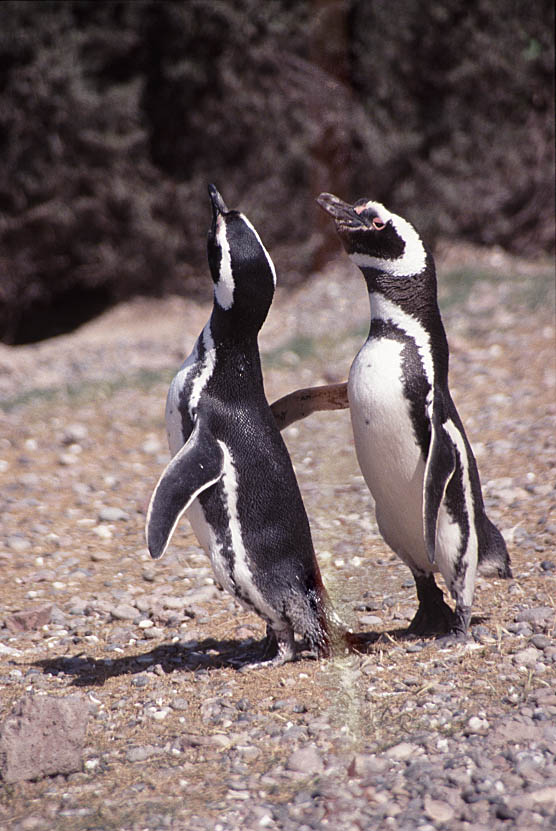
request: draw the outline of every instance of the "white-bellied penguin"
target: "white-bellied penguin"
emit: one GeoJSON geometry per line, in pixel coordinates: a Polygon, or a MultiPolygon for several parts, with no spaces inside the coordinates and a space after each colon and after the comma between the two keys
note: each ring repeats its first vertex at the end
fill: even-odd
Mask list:
{"type": "MultiPolygon", "coordinates": [[[[336,384],[333,397],[338,408],[349,404],[357,458],[364,477],[375,501],[377,525],[385,541],[412,571],[420,604],[408,631],[416,635],[443,634],[464,638],[469,624],[477,566],[492,566],[502,577],[511,577],[509,557],[502,535],[486,515],[476,461],[448,387],[449,348],[438,305],[434,259],[412,225],[380,204],[364,199],[351,205],[325,192],[316,201],[332,217],[345,250],[364,275],[369,293],[371,316],[369,336],[351,366],[346,395],[336,384]],[[455,604],[455,612],[448,606],[432,574],[440,570],[455,604]]],[[[327,388],[316,388],[313,405],[310,390],[300,391],[305,410],[320,409],[327,388]]],[[[295,392],[292,396],[293,415],[289,419],[287,398],[273,406],[286,424],[301,406],[295,392]]]]}
{"type": "Polygon", "coordinates": [[[255,228],[241,212],[228,209],[214,185],[209,186],[213,218],[208,235],[208,259],[214,286],[213,312],[190,354],[171,383],[166,404],[166,422],[171,459],[154,490],[148,510],[145,534],[152,558],[162,557],[181,515],[186,514],[199,541],[210,558],[217,581],[244,606],[258,613],[267,622],[266,658],[271,644],[276,652],[271,663],[278,664],[295,658],[294,632],[303,636],[320,657],[330,654],[330,607],[314,552],[308,519],[288,452],[265,397],[257,338],[272,302],[276,280],[275,267],[255,228]]]}

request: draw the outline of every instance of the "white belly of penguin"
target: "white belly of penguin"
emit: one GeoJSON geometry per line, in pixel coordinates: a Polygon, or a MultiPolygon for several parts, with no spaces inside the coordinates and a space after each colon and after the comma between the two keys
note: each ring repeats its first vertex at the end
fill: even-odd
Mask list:
{"type": "Polygon", "coordinates": [[[362,473],[375,501],[377,522],[380,531],[388,545],[408,564],[427,571],[431,570],[424,544],[422,511],[423,483],[425,463],[413,429],[408,398],[404,395],[402,357],[403,343],[385,338],[368,341],[362,348],[352,364],[348,384],[348,393],[356,453],[362,473]]]}

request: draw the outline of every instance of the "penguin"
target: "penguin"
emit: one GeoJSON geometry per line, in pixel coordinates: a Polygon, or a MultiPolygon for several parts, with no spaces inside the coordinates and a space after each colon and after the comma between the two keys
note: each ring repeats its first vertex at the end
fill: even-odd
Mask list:
{"type": "MultiPolygon", "coordinates": [[[[500,577],[512,577],[510,561],[504,539],[485,512],[477,464],[448,387],[449,347],[438,304],[434,259],[410,222],[386,209],[383,205],[363,198],[351,205],[325,192],[316,201],[332,217],[344,249],[363,273],[369,293],[371,316],[369,336],[353,362],[346,387],[335,385],[332,398],[334,409],[349,406],[358,463],[375,502],[377,524],[385,541],[410,569],[414,577],[419,605],[407,633],[418,636],[441,635],[448,641],[466,639],[478,566],[495,568],[500,577]],[[451,610],[433,576],[439,570],[456,605],[451,610]]],[[[303,407],[299,402],[300,393],[293,393],[273,405],[284,424],[331,403],[322,387],[300,391],[303,407]]]]}
{"type": "Polygon", "coordinates": [[[320,658],[330,655],[332,611],[314,552],[309,523],[291,461],[265,396],[257,338],[270,307],[277,282],[274,264],[250,220],[237,210],[229,210],[215,186],[209,185],[212,216],[207,245],[208,261],[214,285],[213,310],[192,351],[172,381],[168,392],[165,417],[171,460],[162,473],[151,497],[146,520],[146,540],[152,558],[162,557],[181,516],[185,513],[210,560],[217,580],[242,606],[255,612],[268,624],[262,659],[253,666],[279,665],[296,658],[295,633],[300,634],[320,658]]]}

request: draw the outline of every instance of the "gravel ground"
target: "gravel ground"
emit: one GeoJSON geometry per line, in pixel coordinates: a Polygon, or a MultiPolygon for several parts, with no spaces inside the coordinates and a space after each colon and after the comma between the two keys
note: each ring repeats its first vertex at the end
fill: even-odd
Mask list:
{"type": "MultiPolygon", "coordinates": [[[[2,784],[0,827],[22,831],[37,829],[189,829],[196,831],[419,829],[556,829],[556,573],[554,497],[554,296],[551,264],[516,262],[497,251],[479,252],[461,247],[441,253],[441,293],[451,351],[451,388],[477,456],[489,512],[508,540],[515,579],[478,579],[470,642],[442,649],[434,640],[407,640],[401,636],[416,608],[412,578],[378,536],[371,502],[354,457],[347,412],[319,414],[284,431],[304,496],[325,581],[342,616],[357,630],[378,633],[367,653],[318,662],[305,655],[296,663],[255,672],[237,672],[229,659],[254,656],[264,625],[219,589],[186,521],[182,522],[163,561],[151,563],[143,538],[144,510],[167,455],[162,415],[168,382],[204,323],[209,309],[177,299],[128,303],[69,336],[33,346],[0,349],[0,486],[1,512],[0,722],[22,697],[82,695],[88,712],[82,768],[75,773],[2,784]]],[[[272,400],[299,386],[344,380],[367,327],[367,299],[359,274],[341,261],[291,294],[277,297],[261,338],[268,397],[272,400]]]]}

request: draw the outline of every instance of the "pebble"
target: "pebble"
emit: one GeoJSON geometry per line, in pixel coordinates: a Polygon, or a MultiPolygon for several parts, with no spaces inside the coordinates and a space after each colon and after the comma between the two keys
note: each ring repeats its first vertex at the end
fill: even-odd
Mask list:
{"type": "Polygon", "coordinates": [[[529,668],[533,668],[539,659],[539,650],[533,646],[531,646],[518,652],[513,655],[513,662],[519,666],[523,666],[529,668]]]}
{"type": "Polygon", "coordinates": [[[418,751],[418,747],[410,743],[402,742],[389,748],[385,753],[388,758],[397,761],[404,761],[415,755],[418,751]]]}
{"type": "Polygon", "coordinates": [[[112,607],[110,611],[113,617],[118,620],[134,620],[138,615],[138,611],[135,607],[128,604],[123,603],[112,607]]]}
{"type": "Polygon", "coordinates": [[[314,745],[309,745],[293,752],[289,757],[287,761],[287,769],[306,774],[307,776],[322,773],[324,769],[324,764],[320,753],[314,745]]]}
{"type": "Polygon", "coordinates": [[[469,735],[473,735],[477,734],[482,735],[487,735],[490,726],[487,719],[476,716],[471,716],[473,717],[469,718],[465,729],[465,733],[469,735]]]}
{"type": "Polygon", "coordinates": [[[541,624],[553,620],[555,615],[555,611],[554,607],[544,606],[528,608],[522,610],[516,617],[515,619],[517,623],[523,622],[541,624]]]}
{"type": "MultiPolygon", "coordinates": [[[[328,827],[351,831],[430,831],[545,830],[556,811],[556,646],[553,603],[554,562],[550,483],[536,448],[552,440],[553,402],[527,386],[537,353],[526,340],[527,316],[519,316],[506,295],[511,279],[486,289],[475,283],[479,296],[490,298],[488,320],[472,314],[480,333],[467,340],[455,310],[449,322],[461,343],[452,350],[452,370],[466,394],[458,397],[471,435],[483,439],[480,466],[489,512],[509,541],[515,580],[478,579],[469,646],[442,651],[434,639],[406,640],[399,631],[416,611],[415,589],[407,567],[389,553],[378,533],[370,496],[353,458],[348,413],[318,415],[320,432],[329,447],[341,434],[344,451],[333,459],[311,452],[315,434],[311,418],[288,430],[288,442],[314,522],[317,552],[323,551],[323,573],[352,625],[386,632],[364,655],[316,662],[306,657],[283,667],[238,673],[230,658],[254,654],[265,625],[214,585],[214,576],[186,521],[180,522],[164,561],[152,562],[143,541],[144,512],[166,456],[162,407],[168,384],[154,381],[153,391],[120,384],[105,407],[104,392],[83,402],[36,404],[3,414],[0,454],[9,476],[4,484],[0,562],[5,572],[4,610],[0,622],[0,700],[8,707],[24,692],[38,699],[82,688],[89,716],[82,763],[74,773],[50,776],[13,788],[0,816],[18,831],[104,825],[198,831],[308,831],[328,827]],[[4,623],[12,613],[56,600],[49,623],[14,634],[4,623]],[[520,406],[489,405],[489,396],[501,392],[513,400],[520,406]],[[97,456],[100,439],[116,467],[97,456]]],[[[111,374],[123,354],[126,379],[154,355],[164,373],[180,363],[182,344],[169,346],[163,326],[151,340],[140,316],[133,320],[147,346],[127,349],[127,333],[114,326],[111,374]]],[[[359,344],[357,336],[341,336],[336,364],[321,370],[300,360],[294,374],[283,378],[284,389],[342,379],[359,344]]],[[[356,305],[342,282],[329,279],[323,304],[312,305],[311,317],[356,305]]],[[[82,355],[72,350],[79,382],[111,344],[91,339],[82,355]]],[[[34,385],[40,379],[42,350],[57,346],[9,347],[9,367],[28,353],[33,359],[28,376],[34,385]]],[[[184,339],[193,339],[200,327],[186,327],[184,339]]],[[[48,371],[58,371],[59,361],[51,360],[48,371]]],[[[270,395],[276,379],[268,372],[270,395]]],[[[296,315],[305,311],[296,299],[296,315]]]]}
{"type": "Polygon", "coordinates": [[[102,507],[98,514],[98,520],[101,522],[112,522],[125,521],[129,520],[129,514],[123,510],[117,507],[102,507]]]}

